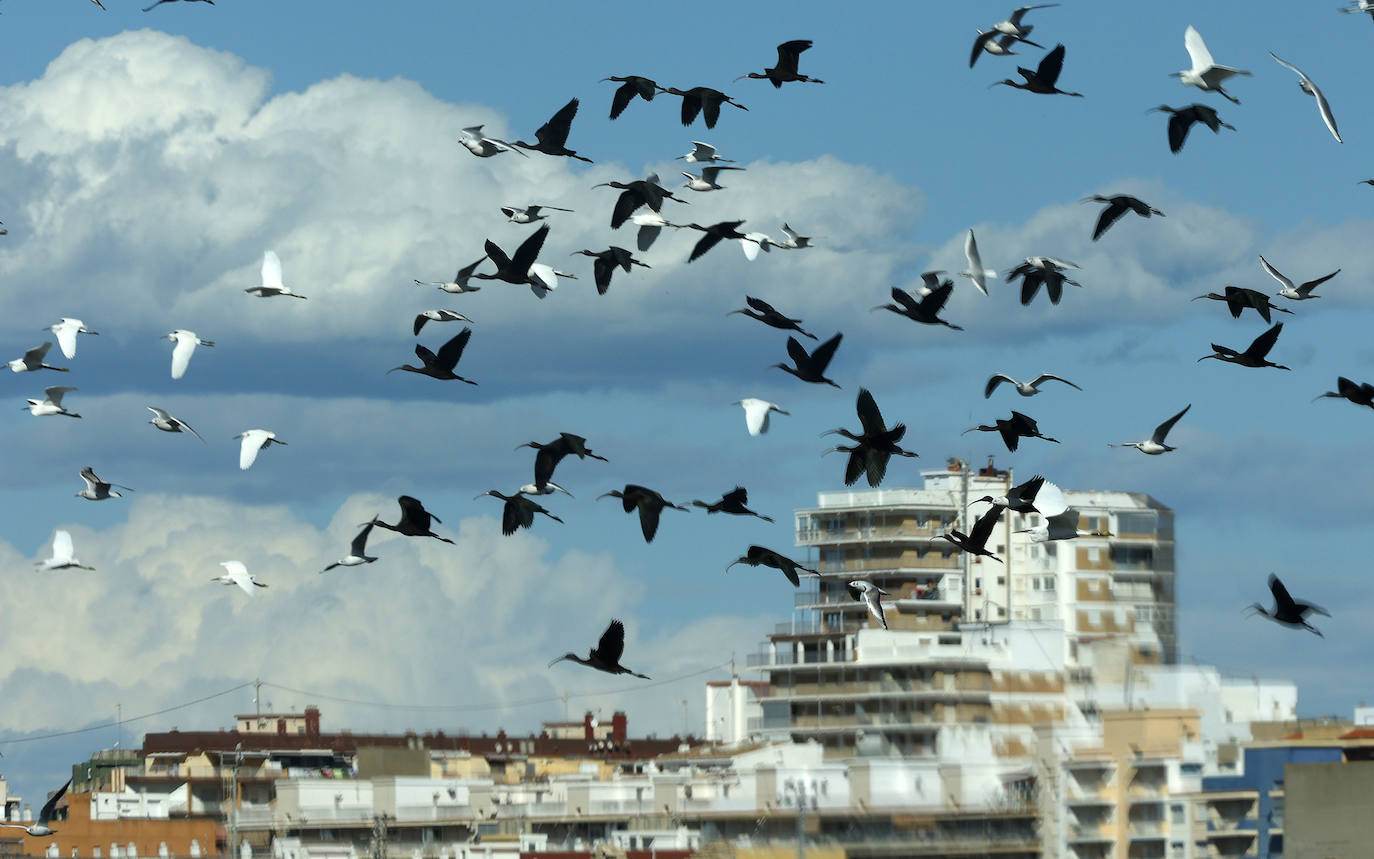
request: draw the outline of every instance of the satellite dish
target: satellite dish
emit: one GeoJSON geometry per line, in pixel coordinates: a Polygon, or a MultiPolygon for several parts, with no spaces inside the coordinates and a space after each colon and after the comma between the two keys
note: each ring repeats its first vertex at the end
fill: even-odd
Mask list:
{"type": "Polygon", "coordinates": [[[594,716],[589,723],[593,729],[599,726],[599,720],[594,716]]]}

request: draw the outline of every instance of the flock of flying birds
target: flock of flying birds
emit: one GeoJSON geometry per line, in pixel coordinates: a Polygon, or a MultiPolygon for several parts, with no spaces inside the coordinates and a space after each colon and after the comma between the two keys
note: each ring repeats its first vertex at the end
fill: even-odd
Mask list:
{"type": "MultiPolygon", "coordinates": [[[[784,222],[780,241],[764,233],[742,231],[743,219],[707,224],[670,222],[664,213],[667,204],[686,202],[654,175],[600,184],[617,191],[608,224],[613,231],[631,223],[638,252],[647,251],[666,229],[701,232],[684,262],[691,263],[726,241],[737,243],[750,262],[770,250],[799,251],[812,246],[811,239],[784,222]]],[[[541,300],[575,275],[540,261],[552,213],[571,211],[542,203],[500,209],[509,223],[541,224],[509,252],[489,238],[477,260],[461,265],[451,281],[414,281],[456,297],[478,291],[482,280],[527,287],[541,300]]],[[[979,499],[989,505],[965,534],[956,527],[938,537],[965,552],[999,561],[986,544],[1004,510],[1039,514],[1044,521],[1024,532],[1035,542],[1085,537],[1059,488],[1038,475],[1001,496],[979,499]]],[[[480,494],[502,502],[502,534],[532,528],[537,517],[563,522],[537,499],[570,492],[552,479],[565,458],[607,461],[581,436],[564,431],[551,441],[522,444],[535,450],[531,480],[508,494],[494,489],[480,494]]],[[[845,453],[844,483],[880,486],[892,457],[917,457],[901,445],[907,426],[887,424],[871,391],[860,388],[855,406],[860,428],[829,430],[848,441],[825,451],[845,453]]],[[[758,297],[745,296],[745,307],[730,311],[787,333],[786,361],[773,365],[804,383],[842,387],[825,373],[844,336],[839,332],[822,341],[797,319],[758,297]],[[816,342],[809,350],[796,335],[816,342]]],[[[664,87],[646,76],[626,75],[603,78],[618,85],[611,96],[610,119],[615,120],[634,103],[668,95],[681,99],[680,123],[715,128],[725,106],[748,112],[731,94],[706,86],[664,87]]],[[[591,159],[567,147],[581,102],[573,97],[534,133],[534,141],[498,139],[485,133],[481,124],[464,129],[458,142],[473,156],[565,157],[591,163],[591,159]]],[[[739,485],[712,502],[675,503],[647,485],[629,484],[599,496],[619,499],[625,513],[637,515],[644,541],[653,542],[663,511],[704,508],[708,512],[773,520],[749,508],[747,490],[739,485]]],[[[432,529],[443,522],[414,497],[402,495],[395,525],[376,516],[361,525],[346,554],[319,572],[374,563],[366,545],[373,528],[453,543],[432,529]]],[[[940,316],[956,284],[937,270],[922,275],[922,286],[911,292],[893,286],[890,303],[875,306],[919,324],[964,329],[940,316]]],[[[1012,267],[1005,281],[1021,280],[1020,302],[1029,305],[1043,286],[1050,303],[1059,304],[1078,264],[1038,254],[1012,267]]],[[[1225,87],[1248,71],[1215,63],[1199,32],[1188,25],[1183,40],[1192,66],[1176,74],[1182,84],[1240,103],[1225,87]]],[[[1043,48],[1029,38],[1034,27],[1024,21],[1030,12],[1060,5],[1054,3],[1023,6],[976,36],[969,67],[984,55],[1007,56],[1026,46],[1043,48]]],[[[402,364],[390,370],[476,385],[457,371],[474,330],[465,326],[435,351],[417,342],[413,351],[420,364],[402,364]]],[[[742,170],[705,141],[693,141],[691,150],[678,158],[701,172],[683,171],[684,189],[699,193],[718,193],[725,172],[742,170]]],[[[1035,69],[1017,68],[1021,79],[994,82],[1034,94],[1084,96],[1057,88],[1067,52],[1062,43],[1047,51],[1035,69]]],[[[776,64],[734,80],[767,80],[773,86],[825,83],[798,68],[811,40],[791,40],[778,45],[776,64]]],[[[1213,344],[1208,358],[1248,368],[1289,369],[1269,359],[1284,325],[1280,321],[1242,348],[1213,344]]],[[[608,673],[645,677],[621,665],[625,634],[623,623],[614,619],[585,659],[571,652],[553,661],[571,660],[608,673]]],[[[606,294],[617,271],[625,275],[647,266],[627,247],[611,244],[603,250],[584,249],[576,253],[592,258],[592,279],[599,294],[606,294]]],[[[1201,123],[1215,132],[1231,127],[1207,104],[1155,108],[1168,114],[1167,143],[1179,153],[1193,124],[1201,123]]],[[[1133,196],[1120,194],[1085,198],[1101,207],[1090,236],[1096,242],[1129,213],[1148,219],[1165,214],[1133,196]]],[[[1270,323],[1272,312],[1293,313],[1258,290],[1227,286],[1224,292],[1197,297],[1224,302],[1233,318],[1249,310],[1270,323]]],[[[966,430],[998,433],[1010,452],[1025,438],[1055,443],[1029,415],[1012,409],[1010,416],[966,430]]],[[[1276,577],[1269,577],[1275,608],[1251,607],[1278,622],[1319,632],[1305,620],[1309,613],[1327,613],[1313,604],[1293,600],[1276,577]]],[[[753,544],[733,563],[777,569],[794,585],[819,573],[774,550],[753,544]]],[[[261,299],[307,299],[285,283],[281,259],[270,249],[262,256],[261,283],[244,291],[261,299]]],[[[1001,371],[988,378],[983,395],[990,399],[1004,383],[1025,399],[1039,394],[1047,381],[1079,389],[1079,385],[1049,372],[1024,383],[1001,371]]],[[[192,330],[176,329],[165,336],[173,343],[171,376],[182,379],[197,348],[215,346],[192,330]]],[[[251,428],[239,433],[239,468],[248,470],[269,446],[288,444],[269,429],[251,428]]],[[[1340,271],[1297,284],[1260,256],[1261,267],[1283,287],[1276,296],[1295,302],[1319,298],[1313,291],[1340,271]]],[[[985,266],[972,229],[964,240],[968,268],[959,273],[985,296],[998,272],[985,266]]],[[[739,400],[750,436],[768,432],[771,414],[788,415],[780,405],[756,397],[739,400]]],[[[1296,73],[1301,90],[1314,98],[1320,118],[1337,142],[1341,141],[1331,106],[1316,84],[1298,68],[1272,54],[1274,61],[1296,73]]],[[[81,417],[63,404],[75,387],[52,386],[26,407],[35,416],[81,417]]],[[[1168,433],[1189,412],[1190,404],[1159,424],[1147,440],[1122,443],[1150,456],[1169,452],[1168,433]]],[[[70,532],[57,530],[44,570],[91,569],[76,558],[70,532]]],[[[78,334],[97,335],[78,318],[64,318],[50,327],[64,357],[75,359],[78,334]]],[[[213,580],[251,594],[263,587],[239,560],[227,560],[213,580]]],[[[887,629],[882,590],[862,579],[848,582],[849,592],[887,629]]],[[[1374,409],[1374,385],[1339,378],[1336,391],[1322,394],[1374,409]]],[[[14,373],[68,370],[46,362],[51,340],[8,362],[14,373]]],[[[77,496],[95,501],[121,497],[121,485],[101,480],[89,466],[79,474],[87,486],[77,496]]],[[[416,337],[430,324],[473,322],[457,309],[420,310],[410,325],[416,337]]],[[[201,435],[181,419],[152,404],[150,424],[162,432],[201,435]]],[[[1361,0],[1345,11],[1374,13],[1374,4],[1361,0]]]]}

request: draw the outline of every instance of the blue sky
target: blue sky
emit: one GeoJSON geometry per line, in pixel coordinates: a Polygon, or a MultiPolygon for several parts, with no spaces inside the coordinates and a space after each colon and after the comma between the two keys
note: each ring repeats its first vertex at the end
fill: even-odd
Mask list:
{"type": "MultiPolygon", "coordinates": [[[[169,4],[143,15],[137,3],[10,0],[1,19],[0,159],[5,360],[44,340],[43,326],[74,315],[102,334],[82,340],[70,374],[17,374],[6,380],[13,407],[0,432],[12,456],[0,480],[0,556],[11,575],[0,611],[2,740],[164,708],[259,677],[317,696],[270,691],[276,708],[322,704],[327,727],[527,729],[569,708],[629,709],[632,730],[668,734],[701,717],[701,671],[747,653],[790,611],[792,593],[775,572],[724,567],[752,542],[791,551],[791,511],[842,485],[842,460],[822,457],[821,430],[854,423],[854,393],[866,385],[922,458],[893,464],[886,485],[912,485],[951,455],[1045,474],[1065,487],[1146,491],[1177,510],[1181,653],[1233,673],[1298,678],[1302,713],[1347,713],[1369,681],[1359,620],[1372,598],[1362,569],[1372,416],[1342,401],[1309,402],[1341,376],[1374,380],[1367,284],[1374,269],[1364,142],[1374,138],[1357,63],[1374,36],[1368,17],[1252,2],[1242,17],[1224,3],[1072,4],[1030,12],[1036,42],[1068,46],[1061,84],[1083,100],[987,88],[1041,53],[966,62],[974,33],[1010,12],[998,3],[872,4],[842,16],[831,3],[739,8],[714,21],[663,5],[324,3],[169,4]],[[730,244],[687,266],[693,236],[669,233],[602,297],[593,290],[590,261],[569,253],[635,241],[607,226],[615,193],[592,184],[658,171],[671,186],[692,139],[709,141],[747,170],[665,212],[671,221],[739,219],[778,238],[786,220],[818,246],[748,261],[730,244]],[[1083,264],[1062,304],[1023,307],[1000,279],[986,298],[960,280],[945,316],[967,330],[924,327],[869,309],[931,267],[959,271],[966,229],[976,228],[985,263],[1003,273],[1033,253],[1083,264]],[[529,231],[503,221],[499,205],[559,205],[542,260],[580,275],[543,301],[501,283],[458,297],[411,284],[447,278],[490,238],[509,250],[529,231]],[[1258,253],[1300,281],[1344,269],[1290,317],[1271,357],[1293,372],[1195,363],[1213,341],[1242,349],[1265,325],[1191,297],[1234,284],[1275,292],[1258,253]],[[611,462],[565,461],[556,478],[577,496],[545,502],[566,521],[501,538],[496,500],[472,496],[529,481],[533,452],[514,445],[578,432],[611,462]],[[830,373],[845,389],[815,388],[766,367],[784,358],[785,335],[734,315],[747,293],[770,301],[820,335],[846,333],[830,373]],[[412,359],[414,313],[444,306],[476,320],[461,371],[477,388],[384,371],[412,359]],[[633,481],[679,501],[712,500],[739,483],[774,524],[668,511],[652,546],[604,492],[633,481]],[[681,128],[671,95],[607,120],[613,85],[599,78],[635,73],[674,87],[721,87],[750,110],[725,109],[716,129],[681,128]],[[458,546],[375,538],[376,565],[318,575],[373,513],[393,520],[400,493],[421,497],[458,546]],[[542,156],[475,159],[455,143],[459,128],[480,123],[505,139],[526,138],[572,96],[583,100],[569,143],[595,165],[542,156]],[[1272,572],[1337,616],[1321,623],[1326,640],[1240,617],[1272,572]],[[675,683],[639,689],[548,658],[590,646],[613,615],[627,622],[629,667],[675,683]],[[1229,87],[1239,106],[1167,77],[1188,64],[1182,31],[1195,25],[1218,61],[1254,71],[1229,87]],[[1062,446],[1031,441],[1009,456],[991,436],[958,433],[1024,406],[1062,446]],[[1194,130],[1181,154],[1169,153],[1160,105],[1211,104],[1237,131],[1194,130]],[[1168,215],[1147,221],[1128,216],[1094,244],[1092,193],[1134,193],[1168,215]],[[800,67],[824,86],[731,79],[772,64],[779,41],[813,38],[800,67]],[[988,375],[1055,372],[1080,384],[1024,402],[1005,389],[983,400],[988,375]],[[56,527],[68,528],[92,573],[35,575],[56,527]],[[1309,98],[1267,52],[1300,66],[1326,91],[1347,143],[1331,140],[1309,98]],[[269,247],[306,303],[245,296],[269,247]],[[1106,445],[1141,438],[1188,402],[1194,407],[1169,438],[1180,450],[1156,459],[1106,445]],[[238,558],[272,587],[252,601],[208,583],[223,559],[238,558]],[[759,395],[790,410],[765,437],[747,437],[736,399],[759,395]],[[167,376],[173,327],[216,340],[177,382],[167,376]],[[288,440],[241,473],[233,434],[259,425],[288,440]],[[83,421],[31,417],[19,405],[59,382],[83,421]],[[83,465],[137,492],[97,504],[74,498],[83,465]],[[197,427],[208,443],[151,429],[144,406],[158,404],[197,427]],[[418,705],[482,704],[469,712],[395,711],[331,702],[326,696],[418,705]]],[[[115,740],[114,731],[4,747],[6,774],[33,799],[80,757],[115,740]]],[[[140,724],[136,730],[221,726],[252,702],[246,691],[140,724]]],[[[431,324],[417,340],[435,348],[459,328],[431,324]]]]}

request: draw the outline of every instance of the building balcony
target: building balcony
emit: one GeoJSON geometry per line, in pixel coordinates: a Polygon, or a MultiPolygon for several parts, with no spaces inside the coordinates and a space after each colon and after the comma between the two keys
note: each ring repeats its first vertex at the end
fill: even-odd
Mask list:
{"type": "Polygon", "coordinates": [[[1127,831],[1128,836],[1132,841],[1141,840],[1161,840],[1167,837],[1167,830],[1162,820],[1145,820],[1141,821],[1130,821],[1127,831]]]}
{"type": "Polygon", "coordinates": [[[990,692],[986,689],[940,688],[932,684],[921,688],[902,688],[893,683],[873,682],[836,682],[832,683],[798,683],[790,685],[770,685],[770,700],[832,698],[849,701],[939,701],[990,704],[990,692]]]}
{"type": "Polygon", "coordinates": [[[1065,779],[1065,799],[1068,804],[1081,806],[1096,805],[1116,805],[1116,799],[1108,793],[1108,784],[1104,782],[1082,784],[1073,779],[1065,779]]]}
{"type": "Polygon", "coordinates": [[[1115,842],[1117,836],[1115,826],[1108,823],[1098,824],[1073,824],[1068,829],[1068,841],[1072,843],[1105,842],[1115,842]]]}

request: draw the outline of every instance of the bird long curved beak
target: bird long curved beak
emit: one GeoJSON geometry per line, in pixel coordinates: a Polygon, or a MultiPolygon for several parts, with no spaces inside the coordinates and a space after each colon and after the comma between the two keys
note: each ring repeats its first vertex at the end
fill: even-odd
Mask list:
{"type": "Polygon", "coordinates": [[[478,494],[476,497],[475,495],[473,500],[477,500],[490,494],[486,492],[478,494]]]}
{"type": "Polygon", "coordinates": [[[969,432],[974,431],[978,428],[976,427],[972,428],[970,428],[965,430],[961,432],[961,435],[967,434],[969,432]]]}
{"type": "Polygon", "coordinates": [[[561,656],[548,663],[548,667],[553,667],[551,666],[567,659],[567,656],[561,656]]]}

